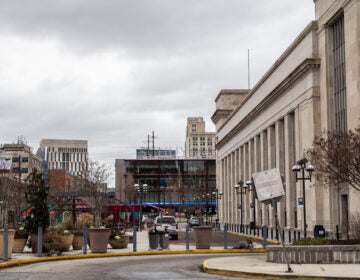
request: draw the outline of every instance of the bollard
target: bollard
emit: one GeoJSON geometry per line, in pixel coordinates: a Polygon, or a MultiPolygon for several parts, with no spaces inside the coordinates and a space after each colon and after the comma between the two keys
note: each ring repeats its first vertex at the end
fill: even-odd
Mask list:
{"type": "Polygon", "coordinates": [[[227,249],[227,225],[225,225],[224,228],[224,249],[227,249]]]}
{"type": "Polygon", "coordinates": [[[42,247],[43,235],[43,231],[42,226],[38,226],[38,234],[37,238],[38,236],[37,245],[37,253],[38,257],[41,257],[42,255],[42,247]]]}
{"type": "Polygon", "coordinates": [[[266,248],[267,244],[267,236],[268,238],[267,234],[268,234],[267,226],[263,226],[263,233],[262,231],[263,235],[263,248],[266,248]]]}
{"type": "Polygon", "coordinates": [[[83,228],[83,254],[87,254],[87,228],[85,225],[83,228]]]}
{"type": "Polygon", "coordinates": [[[136,252],[137,250],[137,228],[135,225],[133,228],[133,252],[136,252]]]}
{"type": "Polygon", "coordinates": [[[186,224],[186,250],[189,250],[189,242],[190,244],[189,240],[190,242],[189,238],[190,240],[189,235],[189,224],[186,224]]]}
{"type": "Polygon", "coordinates": [[[8,261],[8,228],[6,224],[4,228],[3,243],[3,262],[8,261]]]}

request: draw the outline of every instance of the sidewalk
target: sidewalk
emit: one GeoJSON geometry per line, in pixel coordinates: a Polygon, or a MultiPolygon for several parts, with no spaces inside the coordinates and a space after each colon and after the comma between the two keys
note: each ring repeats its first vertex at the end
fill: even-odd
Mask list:
{"type": "Polygon", "coordinates": [[[265,279],[288,279],[292,278],[309,279],[360,279],[360,264],[289,264],[293,272],[287,272],[288,269],[287,264],[282,264],[266,262],[266,254],[245,254],[240,256],[217,258],[209,259],[204,262],[203,267],[205,272],[210,273],[231,276],[252,278],[253,277],[265,279]]]}
{"type": "Polygon", "coordinates": [[[190,244],[189,250],[186,250],[186,246],[183,241],[182,243],[170,242],[169,249],[161,250],[149,250],[148,232],[144,230],[137,233],[137,237],[136,252],[133,252],[133,244],[129,243],[128,248],[122,249],[113,249],[109,247],[108,252],[103,254],[92,254],[90,249],[85,256],[81,250],[63,252],[61,256],[48,256],[38,257],[37,254],[33,254],[27,247],[25,253],[18,254],[13,253],[11,259],[7,262],[0,261],[0,269],[6,267],[44,261],[50,261],[68,259],[78,259],[100,257],[106,257],[161,254],[189,254],[230,253],[234,253],[234,257],[224,257],[210,258],[203,263],[204,272],[229,276],[246,277],[250,278],[254,277],[266,279],[287,279],[295,277],[305,279],[360,279],[360,264],[304,264],[300,265],[291,264],[292,273],[287,272],[287,265],[266,262],[266,255],[263,249],[252,250],[240,249],[225,249],[220,246],[213,246],[208,250],[204,249],[200,250],[196,249],[194,245],[190,244]]]}

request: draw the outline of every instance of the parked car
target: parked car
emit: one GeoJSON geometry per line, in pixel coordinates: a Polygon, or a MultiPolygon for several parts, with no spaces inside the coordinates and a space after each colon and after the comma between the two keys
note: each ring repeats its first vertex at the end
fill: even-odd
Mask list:
{"type": "Polygon", "coordinates": [[[200,222],[198,218],[196,217],[191,217],[188,221],[188,223],[190,227],[195,226],[199,226],[200,224],[200,222]]]}
{"type": "Polygon", "coordinates": [[[159,216],[155,218],[154,223],[154,230],[155,230],[159,232],[167,232],[171,238],[177,240],[178,238],[178,224],[174,216],[159,216]]]}

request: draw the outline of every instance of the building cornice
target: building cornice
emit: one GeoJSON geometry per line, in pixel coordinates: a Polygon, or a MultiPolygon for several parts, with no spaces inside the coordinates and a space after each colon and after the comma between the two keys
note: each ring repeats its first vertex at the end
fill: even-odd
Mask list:
{"type": "MultiPolygon", "coordinates": [[[[252,97],[252,96],[265,82],[277,69],[295,49],[304,39],[310,32],[314,30],[318,30],[318,25],[316,21],[311,21],[293,42],[275,62],[259,81],[250,91],[247,96],[244,100],[232,113],[232,115],[236,114],[241,108],[241,107],[245,105],[247,100],[252,97]]],[[[228,122],[230,118],[230,116],[219,128],[220,131],[228,122]]]]}
{"type": "Polygon", "coordinates": [[[211,117],[211,121],[212,119],[213,123],[217,123],[220,119],[225,118],[226,118],[230,115],[233,110],[227,109],[218,109],[220,110],[216,110],[215,112],[211,117]]]}
{"type": "MultiPolygon", "coordinates": [[[[217,150],[221,148],[250,122],[254,119],[277,98],[287,89],[293,85],[299,78],[307,72],[313,70],[311,69],[320,67],[320,58],[307,58],[293,71],[272,91],[245,117],[226,135],[215,145],[217,150]]],[[[243,102],[237,111],[244,106],[246,106],[246,101],[243,102]]]]}

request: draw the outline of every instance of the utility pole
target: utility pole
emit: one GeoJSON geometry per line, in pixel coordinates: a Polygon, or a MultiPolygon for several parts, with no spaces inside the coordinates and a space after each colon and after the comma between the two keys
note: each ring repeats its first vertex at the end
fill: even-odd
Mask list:
{"type": "Polygon", "coordinates": [[[152,155],[154,159],[155,151],[155,140],[154,131],[152,131],[152,155]]]}

